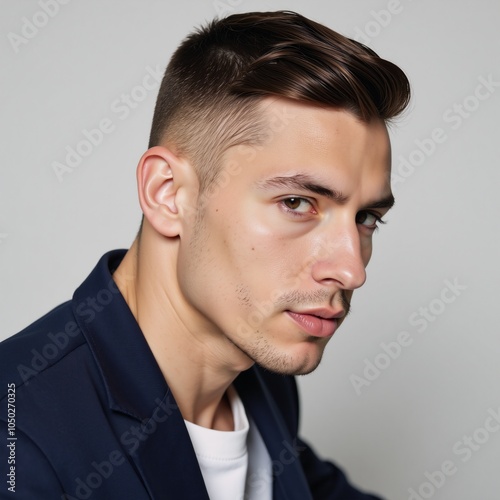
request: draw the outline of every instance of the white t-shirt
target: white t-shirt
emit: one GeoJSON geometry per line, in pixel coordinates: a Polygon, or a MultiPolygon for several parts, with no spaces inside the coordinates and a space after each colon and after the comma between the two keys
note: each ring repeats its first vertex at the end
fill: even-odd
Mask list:
{"type": "Polygon", "coordinates": [[[232,410],[235,427],[234,431],[221,431],[210,429],[185,421],[200,467],[209,496],[211,500],[272,500],[272,464],[266,447],[255,424],[249,421],[241,400],[234,389],[230,387],[227,392],[232,410]]]}

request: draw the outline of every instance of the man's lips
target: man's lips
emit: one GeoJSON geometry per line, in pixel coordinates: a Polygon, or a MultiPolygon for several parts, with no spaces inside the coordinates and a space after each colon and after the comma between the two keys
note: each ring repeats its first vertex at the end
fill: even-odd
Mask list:
{"type": "Polygon", "coordinates": [[[327,337],[333,335],[338,325],[338,318],[344,316],[341,313],[334,315],[322,313],[327,317],[325,317],[307,312],[300,312],[286,311],[290,318],[294,320],[306,333],[316,337],[327,337]]]}

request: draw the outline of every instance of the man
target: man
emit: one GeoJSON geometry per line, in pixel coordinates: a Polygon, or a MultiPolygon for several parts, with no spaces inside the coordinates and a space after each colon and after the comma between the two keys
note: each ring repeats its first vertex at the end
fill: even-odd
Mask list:
{"type": "Polygon", "coordinates": [[[324,348],[347,314],[353,290],[363,285],[372,247],[372,235],[394,201],[390,188],[390,148],[385,122],[403,111],[409,100],[409,84],[402,71],[363,46],[293,12],[238,14],[212,23],[189,36],[172,56],[159,92],[148,149],[137,165],[138,194],[144,217],[138,237],[129,250],[107,253],[70,300],[2,344],[2,422],[7,432],[7,484],[1,492],[25,499],[273,499],[375,499],[354,489],[335,465],[320,460],[298,436],[298,398],[293,375],[310,373],[319,365],[324,348]]]}

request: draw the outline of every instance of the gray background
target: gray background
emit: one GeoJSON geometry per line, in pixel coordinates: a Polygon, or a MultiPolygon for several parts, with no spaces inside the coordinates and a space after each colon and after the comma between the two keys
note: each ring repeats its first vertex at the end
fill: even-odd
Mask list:
{"type": "Polygon", "coordinates": [[[44,22],[42,1],[0,1],[1,112],[0,119],[0,339],[11,335],[68,297],[107,249],[130,246],[140,221],[135,185],[135,167],[147,143],[156,90],[134,93],[141,100],[129,111],[116,101],[142,83],[148,67],[163,70],[172,51],[193,26],[219,15],[238,11],[290,9],[298,11],[362,41],[403,68],[412,80],[414,96],[411,108],[392,128],[394,166],[400,177],[394,185],[397,204],[386,225],[375,237],[375,255],[368,269],[368,283],[355,296],[352,315],[332,341],[321,366],[314,374],[301,378],[303,433],[323,456],[332,457],[345,468],[354,482],[393,499],[410,498],[409,488],[422,488],[422,498],[491,500],[499,498],[500,432],[483,431],[490,411],[500,411],[497,302],[500,298],[497,258],[500,254],[498,228],[500,86],[481,92],[482,101],[472,97],[482,78],[500,82],[498,21],[500,8],[498,1],[362,0],[314,1],[200,0],[188,2],[144,1],[70,1],[44,22]],[[82,130],[95,128],[103,118],[112,121],[113,129],[76,168],[57,179],[52,163],[64,161],[67,146],[75,147],[83,139],[82,130]],[[427,473],[437,471],[447,459],[456,466],[440,487],[423,486],[427,473]],[[390,344],[405,330],[411,341],[394,360],[384,356],[381,343],[390,344]],[[362,377],[368,361],[385,366],[356,392],[352,376],[362,377]],[[16,48],[12,36],[23,34],[24,18],[39,25],[16,48]],[[462,442],[466,434],[481,441],[467,457],[462,442]],[[442,142],[433,145],[427,140],[435,128],[442,142]],[[464,287],[453,294],[446,280],[464,287]],[[443,288],[447,289],[448,304],[440,299],[443,288]],[[424,317],[421,307],[430,308],[432,316],[424,317]],[[455,105],[466,105],[462,117],[455,105]],[[420,140],[427,153],[418,153],[420,140]]]}

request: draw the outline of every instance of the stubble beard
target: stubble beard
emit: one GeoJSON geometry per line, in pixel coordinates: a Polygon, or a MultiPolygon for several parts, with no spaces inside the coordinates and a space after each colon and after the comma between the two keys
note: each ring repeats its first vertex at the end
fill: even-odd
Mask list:
{"type": "MultiPolygon", "coordinates": [[[[277,374],[289,376],[302,375],[306,375],[313,372],[320,364],[323,354],[323,350],[318,354],[317,359],[313,361],[310,355],[306,354],[303,358],[299,359],[285,352],[280,351],[278,347],[273,346],[261,331],[256,330],[249,344],[244,346],[234,341],[228,337],[228,340],[238,349],[259,366],[269,371],[277,374]]],[[[320,339],[311,339],[309,342],[315,343],[320,339]]]]}

